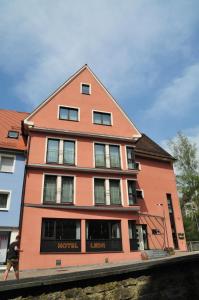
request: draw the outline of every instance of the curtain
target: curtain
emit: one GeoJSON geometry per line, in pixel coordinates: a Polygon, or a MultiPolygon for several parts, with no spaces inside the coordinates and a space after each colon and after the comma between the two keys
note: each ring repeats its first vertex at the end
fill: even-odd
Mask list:
{"type": "Polygon", "coordinates": [[[0,171],[5,172],[12,172],[13,170],[14,159],[13,157],[1,156],[0,171]]]}
{"type": "Polygon", "coordinates": [[[120,188],[120,184],[119,180],[110,180],[110,192],[111,204],[121,204],[121,199],[120,188]]]}
{"type": "Polygon", "coordinates": [[[75,142],[71,141],[64,141],[64,163],[67,164],[71,164],[71,165],[75,164],[75,142]]]}
{"type": "Polygon", "coordinates": [[[47,162],[53,162],[58,163],[59,161],[59,140],[49,139],[48,142],[48,149],[47,158],[47,162]]]}
{"type": "Polygon", "coordinates": [[[114,168],[119,168],[120,166],[120,159],[119,146],[114,146],[110,145],[109,147],[110,155],[110,166],[114,168]]]}
{"type": "Polygon", "coordinates": [[[95,163],[96,167],[105,167],[105,145],[101,144],[95,144],[95,163]]]}
{"type": "Polygon", "coordinates": [[[105,204],[105,180],[103,179],[95,179],[95,203],[98,204],[105,204]]]}
{"type": "Polygon", "coordinates": [[[73,178],[71,177],[62,177],[62,185],[61,198],[61,202],[63,203],[67,202],[65,203],[72,203],[73,201],[73,178]]]}
{"type": "Polygon", "coordinates": [[[134,169],[135,167],[135,158],[134,149],[132,148],[127,148],[127,153],[128,167],[130,169],[134,169]]]}
{"type": "Polygon", "coordinates": [[[45,176],[44,191],[44,201],[50,202],[54,202],[56,203],[57,186],[57,177],[55,176],[47,175],[45,176]]]}

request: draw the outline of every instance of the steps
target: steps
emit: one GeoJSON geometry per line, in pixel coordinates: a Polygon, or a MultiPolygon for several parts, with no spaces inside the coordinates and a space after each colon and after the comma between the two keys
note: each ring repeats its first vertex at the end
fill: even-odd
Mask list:
{"type": "Polygon", "coordinates": [[[144,252],[148,255],[148,259],[156,259],[168,257],[170,255],[167,252],[161,249],[154,249],[152,250],[146,250],[142,251],[144,252]]]}

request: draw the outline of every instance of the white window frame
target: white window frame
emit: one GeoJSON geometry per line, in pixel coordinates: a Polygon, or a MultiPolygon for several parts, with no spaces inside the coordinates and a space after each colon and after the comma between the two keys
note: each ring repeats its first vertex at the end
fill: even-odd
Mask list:
{"type": "Polygon", "coordinates": [[[57,176],[56,196],[56,202],[54,203],[62,205],[63,203],[61,201],[61,186],[62,182],[61,177],[72,177],[73,179],[73,201],[68,205],[75,205],[76,203],[76,176],[74,175],[69,175],[54,173],[43,173],[42,180],[41,204],[45,204],[44,199],[44,189],[45,177],[46,175],[53,176],[57,176]]]}
{"type": "MultiPolygon", "coordinates": [[[[127,148],[133,148],[135,151],[135,146],[129,145],[125,145],[125,157],[126,163],[126,167],[129,171],[128,165],[127,152],[127,148]]],[[[140,162],[135,160],[135,163],[139,164],[138,165],[138,169],[140,172],[141,168],[141,163],[140,162]]]]}
{"type": "Polygon", "coordinates": [[[48,164],[47,159],[48,142],[49,139],[59,140],[59,151],[58,155],[59,157],[58,161],[59,160],[58,164],[61,165],[66,165],[68,164],[64,164],[63,161],[64,158],[63,153],[64,141],[71,141],[75,143],[75,157],[74,166],[77,166],[77,147],[78,149],[77,145],[77,141],[78,140],[69,138],[65,139],[53,136],[47,136],[46,138],[45,145],[44,162],[46,164],[48,164]]]}
{"type": "Polygon", "coordinates": [[[68,106],[59,104],[58,107],[57,115],[57,119],[61,121],[66,121],[79,122],[80,120],[80,107],[68,106]],[[73,109],[79,110],[78,111],[78,116],[77,120],[60,119],[59,117],[60,115],[60,108],[73,109]]]}
{"type": "Polygon", "coordinates": [[[90,83],[82,82],[80,84],[80,93],[84,95],[91,95],[91,84],[90,83]],[[89,87],[89,94],[86,94],[81,91],[83,91],[82,86],[84,85],[88,85],[89,87]]]}
{"type": "Polygon", "coordinates": [[[16,157],[17,156],[8,154],[0,153],[0,164],[1,166],[1,161],[2,157],[6,157],[13,158],[13,163],[12,170],[10,171],[1,171],[1,170],[0,168],[0,173],[14,173],[15,169],[16,159],[16,157]]]}
{"type": "Polygon", "coordinates": [[[110,165],[110,153],[109,146],[119,146],[120,163],[120,168],[123,169],[122,155],[122,151],[121,147],[122,148],[120,144],[110,143],[106,143],[95,141],[93,143],[93,167],[96,168],[95,153],[95,144],[100,144],[105,146],[105,161],[106,165],[105,168],[108,169],[112,170],[113,169],[118,169],[116,168],[111,168],[110,165]]]}
{"type": "Polygon", "coordinates": [[[109,180],[119,180],[120,187],[121,199],[121,204],[118,206],[124,206],[123,197],[122,179],[120,178],[113,177],[113,178],[101,176],[100,177],[96,176],[98,177],[93,177],[92,188],[93,194],[92,201],[94,206],[96,205],[95,202],[95,179],[104,179],[105,181],[105,204],[103,205],[110,206],[110,207],[115,205],[110,203],[110,185],[109,180]]]}
{"type": "Polygon", "coordinates": [[[105,111],[99,110],[94,109],[93,111],[92,109],[92,123],[95,125],[109,126],[113,126],[113,116],[112,112],[105,111]],[[97,123],[94,122],[94,114],[95,112],[98,113],[110,114],[111,120],[111,121],[110,125],[108,125],[97,123]]]}
{"type": "Polygon", "coordinates": [[[12,191],[10,190],[2,190],[1,188],[0,193],[1,194],[7,194],[8,196],[7,200],[7,204],[6,208],[1,208],[0,206],[0,211],[9,211],[11,202],[11,195],[12,191]]]}

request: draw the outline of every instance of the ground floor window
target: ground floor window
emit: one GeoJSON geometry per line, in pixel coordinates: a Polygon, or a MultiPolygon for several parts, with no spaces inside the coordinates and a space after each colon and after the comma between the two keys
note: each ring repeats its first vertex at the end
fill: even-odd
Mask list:
{"type": "Polygon", "coordinates": [[[80,220],[60,219],[43,219],[42,221],[41,244],[41,252],[81,252],[81,248],[80,227],[80,220]]]}
{"type": "Polygon", "coordinates": [[[147,226],[145,225],[140,224],[136,224],[136,222],[132,220],[130,220],[128,226],[129,224],[129,235],[130,249],[131,251],[140,250],[144,250],[148,249],[148,243],[147,230],[147,226]]]}
{"type": "Polygon", "coordinates": [[[6,231],[0,231],[0,265],[1,265],[5,264],[7,255],[7,251],[10,238],[10,232],[6,231]]]}
{"type": "Polygon", "coordinates": [[[86,251],[89,252],[107,252],[122,251],[121,229],[121,226],[120,221],[104,220],[90,220],[86,222],[86,251]]]}

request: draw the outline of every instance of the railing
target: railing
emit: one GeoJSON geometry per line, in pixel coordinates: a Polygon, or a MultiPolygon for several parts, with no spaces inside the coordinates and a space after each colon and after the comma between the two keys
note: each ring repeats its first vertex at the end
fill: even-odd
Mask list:
{"type": "Polygon", "coordinates": [[[81,241],[79,240],[56,240],[44,239],[46,240],[41,240],[41,246],[40,251],[43,252],[66,252],[64,253],[73,252],[81,252],[81,241]]]}
{"type": "Polygon", "coordinates": [[[188,248],[188,250],[191,251],[199,251],[199,241],[189,241],[187,242],[188,248]]]}
{"type": "Polygon", "coordinates": [[[109,252],[122,251],[122,240],[120,239],[93,239],[91,240],[87,240],[86,243],[86,251],[89,252],[109,252]]]}

